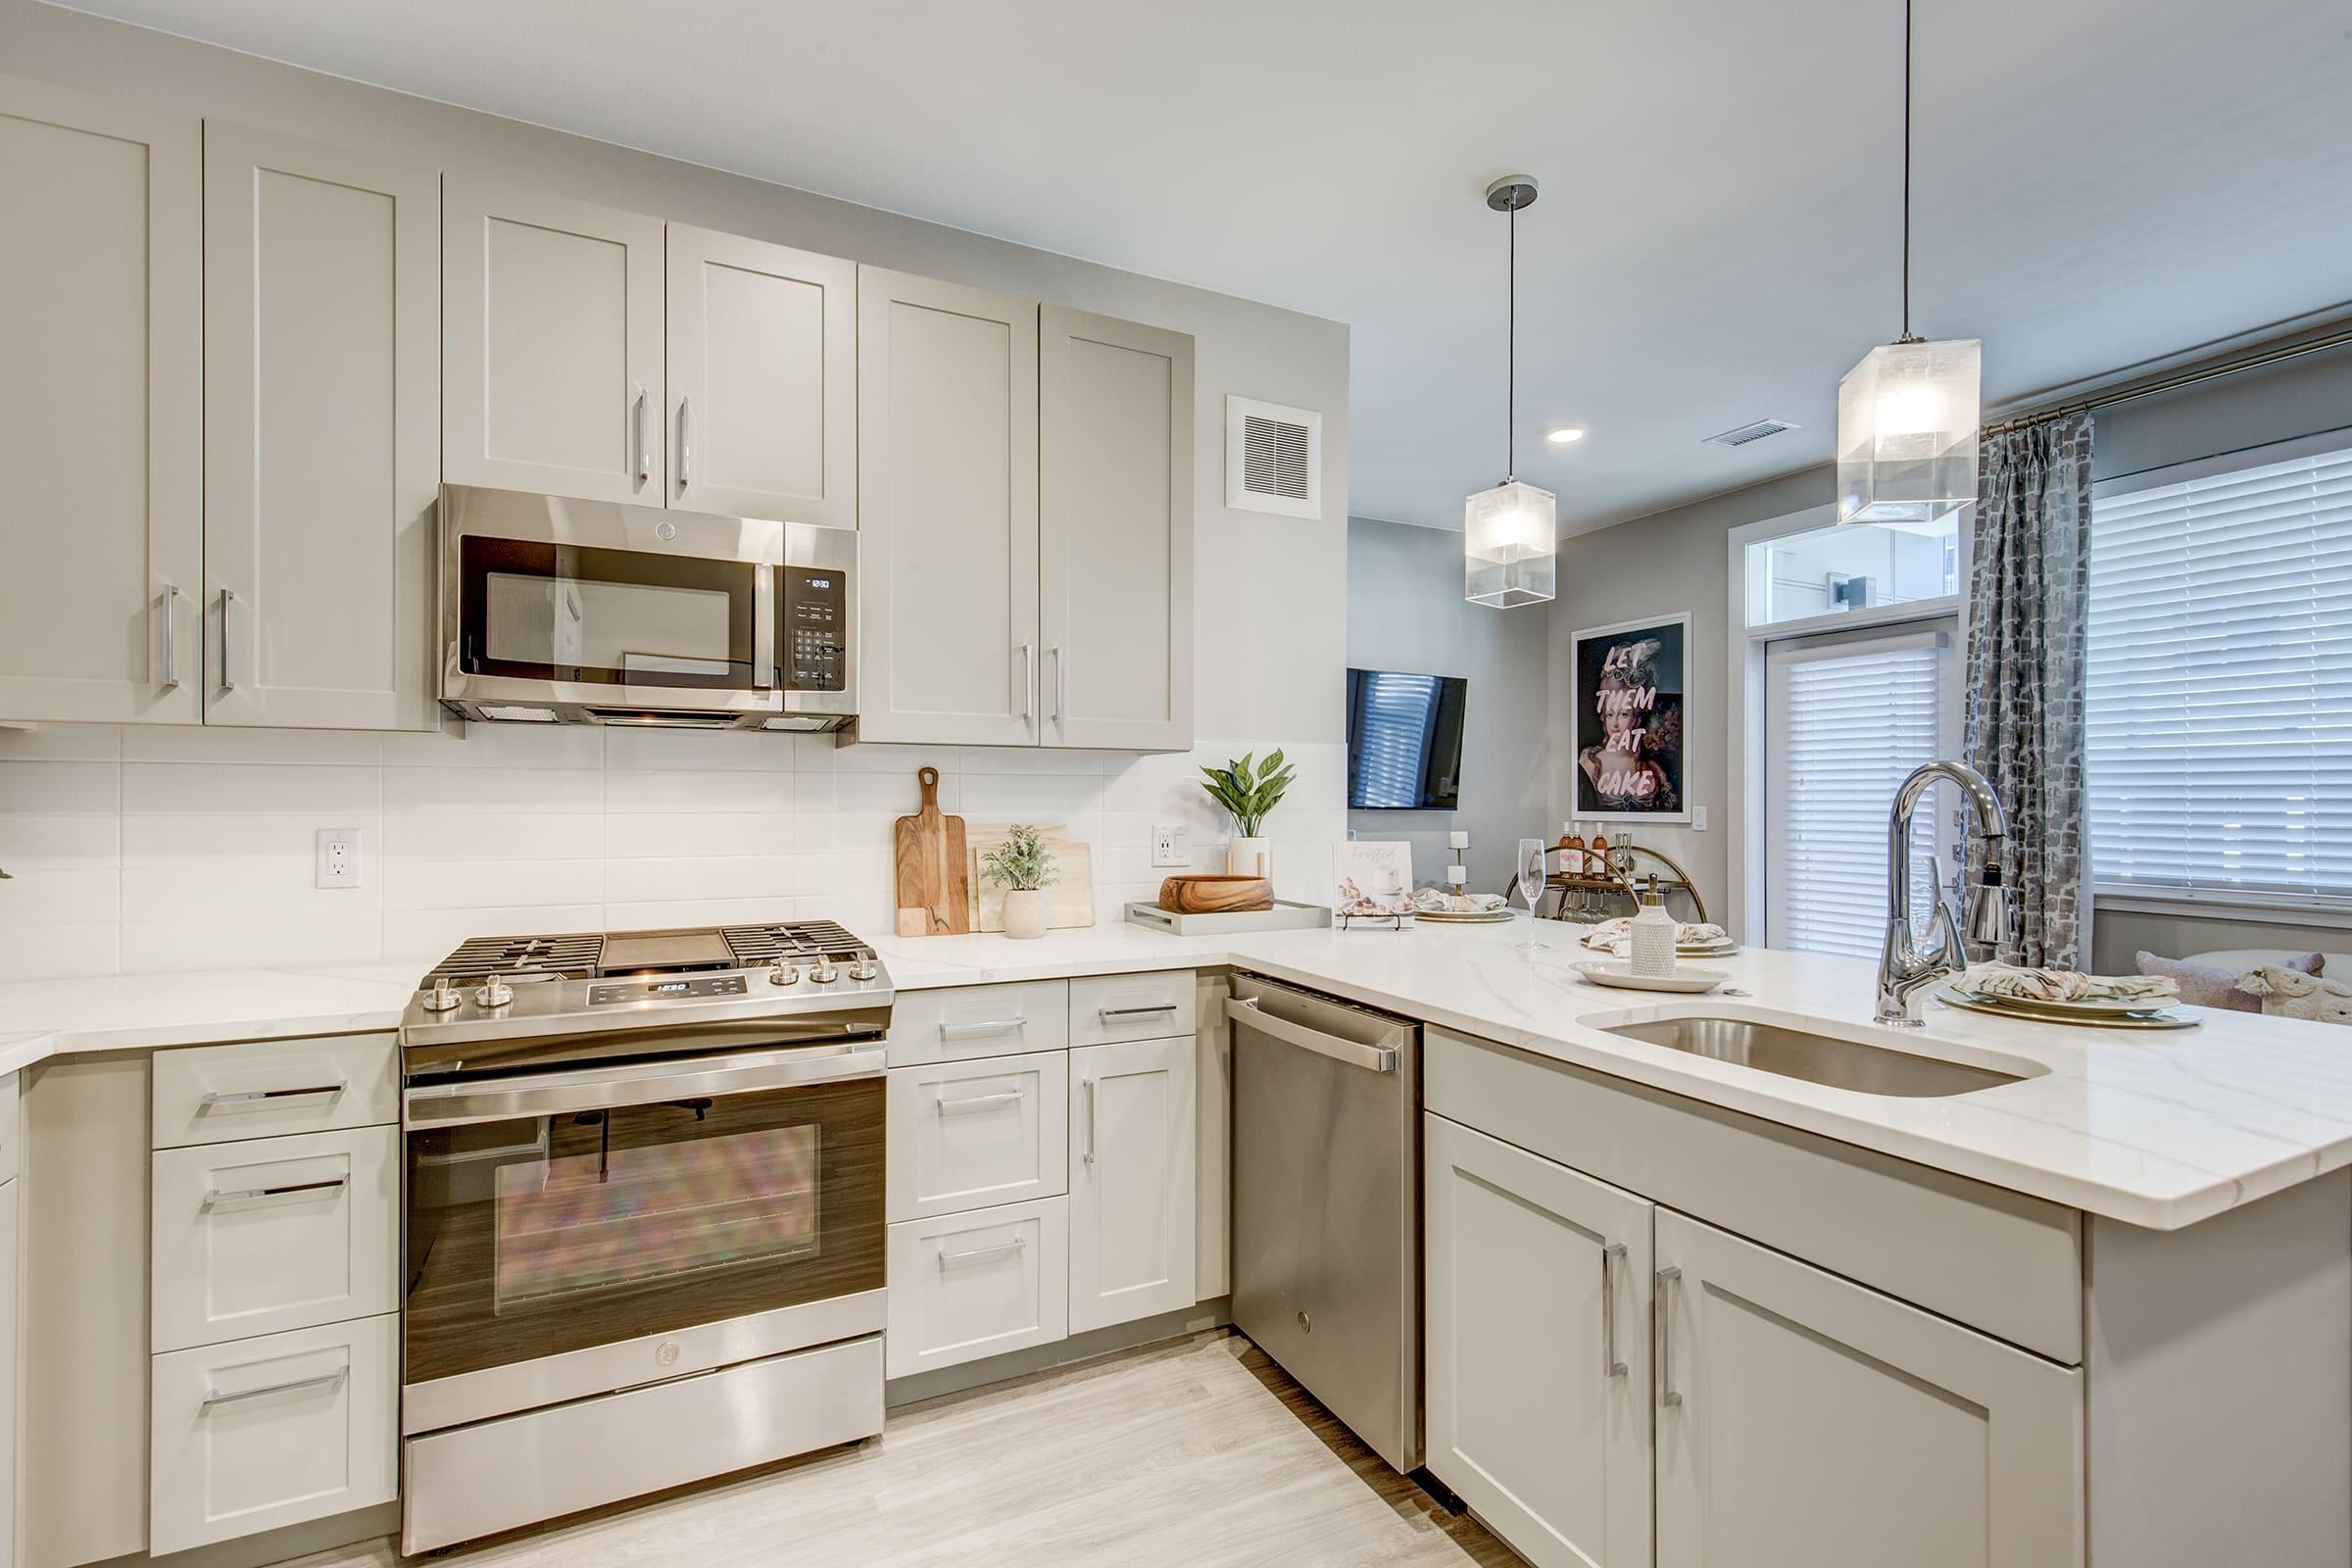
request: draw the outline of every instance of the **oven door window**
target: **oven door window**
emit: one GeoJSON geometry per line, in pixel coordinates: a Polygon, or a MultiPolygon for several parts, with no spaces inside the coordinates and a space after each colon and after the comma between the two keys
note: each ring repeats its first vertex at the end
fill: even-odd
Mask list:
{"type": "Polygon", "coordinates": [[[418,1382],[882,1287],[882,1084],[866,1081],[415,1131],[406,1138],[410,1206],[405,1379],[418,1382]]]}
{"type": "Polygon", "coordinates": [[[769,672],[755,668],[757,596],[761,564],[467,535],[460,550],[461,665],[468,674],[594,684],[748,690],[768,688],[769,672]]]}

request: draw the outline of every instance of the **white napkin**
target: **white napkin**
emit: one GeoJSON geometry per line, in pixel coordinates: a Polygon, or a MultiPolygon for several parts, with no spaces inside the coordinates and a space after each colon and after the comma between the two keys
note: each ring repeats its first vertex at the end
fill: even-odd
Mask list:
{"type": "Polygon", "coordinates": [[[2029,1002],[2103,1001],[2156,1004],[2173,1001],[2179,994],[2178,982],[2167,976],[2102,976],[2062,969],[2019,967],[1996,963],[1972,964],[1958,979],[1957,988],[1965,994],[2029,1002]]]}
{"type": "Polygon", "coordinates": [[[1507,902],[1505,896],[1492,893],[1474,894],[1454,894],[1431,885],[1416,890],[1411,897],[1415,911],[1461,913],[1494,911],[1504,907],[1507,902]]]}
{"type": "MultiPolygon", "coordinates": [[[[1581,939],[1588,948],[1608,952],[1617,956],[1627,956],[1630,952],[1632,920],[1627,917],[1616,917],[1596,923],[1581,939]]],[[[1678,923],[1676,938],[1678,948],[1700,948],[1716,946],[1728,941],[1728,931],[1714,923],[1678,923]]]]}

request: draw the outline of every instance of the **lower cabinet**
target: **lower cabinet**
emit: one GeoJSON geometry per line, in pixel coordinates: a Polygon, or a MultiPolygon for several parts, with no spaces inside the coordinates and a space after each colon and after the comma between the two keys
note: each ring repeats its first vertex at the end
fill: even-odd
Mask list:
{"type": "Polygon", "coordinates": [[[1077,1333],[1191,1306],[1196,1301],[1196,1044],[1189,1034],[1183,1037],[1076,1048],[1070,1054],[1071,1107],[1069,1331],[1077,1333]]]}
{"type": "Polygon", "coordinates": [[[164,1554],[387,1501],[396,1494],[398,1315],[390,1314],[157,1355],[152,1370],[152,1471],[149,1552],[164,1554]]]}
{"type": "Polygon", "coordinates": [[[2082,1375],[1674,1212],[1656,1214],[1656,1561],[1663,1568],[1724,1563],[1838,1568],[2061,1568],[2083,1560],[2082,1375]]]}
{"type": "Polygon", "coordinates": [[[1013,1056],[937,1062],[893,1069],[888,1080],[887,1215],[894,1222],[1060,1195],[1066,1184],[1067,1054],[1054,1050],[1013,1056]]]}
{"type": "Polygon", "coordinates": [[[1428,1467],[1538,1568],[1635,1568],[1651,1558],[1650,1356],[1651,1203],[1433,1113],[1424,1117],[1426,1332],[1426,1446],[1428,1467]]]}
{"type": "MultiPolygon", "coordinates": [[[[14,1180],[0,1181],[0,1568],[14,1568],[18,1519],[17,1489],[18,1371],[20,1257],[20,1185],[14,1180]]],[[[13,1125],[15,1102],[12,1074],[7,1102],[10,1120],[13,1125]]],[[[6,1135],[13,1149],[15,1130],[11,1124],[6,1135]]]]}
{"type": "Polygon", "coordinates": [[[1066,1337],[1069,1217],[1066,1200],[1057,1198],[898,1223],[890,1226],[886,1376],[896,1378],[1056,1341],[1066,1337]]]}

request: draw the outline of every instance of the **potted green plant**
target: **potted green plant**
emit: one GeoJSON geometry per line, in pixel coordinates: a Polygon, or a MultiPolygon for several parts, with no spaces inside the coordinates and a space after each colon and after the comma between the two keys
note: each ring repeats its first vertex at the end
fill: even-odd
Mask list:
{"type": "Polygon", "coordinates": [[[1220,767],[1203,766],[1204,788],[1235,822],[1238,832],[1228,847],[1228,872],[1271,877],[1270,845],[1260,834],[1266,815],[1279,804],[1296,771],[1284,765],[1284,753],[1278,748],[1253,767],[1254,753],[1220,767]]]}
{"type": "Polygon", "coordinates": [[[1004,916],[1005,936],[1018,939],[1042,938],[1049,924],[1043,889],[1058,880],[1053,857],[1043,847],[1037,826],[1017,823],[1008,828],[1006,842],[981,857],[982,873],[991,881],[1004,888],[1004,916]]]}

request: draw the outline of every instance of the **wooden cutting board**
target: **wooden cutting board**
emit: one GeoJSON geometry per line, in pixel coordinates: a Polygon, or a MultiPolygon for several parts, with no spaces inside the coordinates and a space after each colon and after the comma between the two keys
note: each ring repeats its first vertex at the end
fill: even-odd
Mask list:
{"type": "Polygon", "coordinates": [[[904,937],[966,933],[970,930],[969,870],[963,818],[940,812],[937,801],[938,769],[926,766],[917,771],[921,794],[920,810],[896,820],[897,934],[904,937]]]}
{"type": "MultiPolygon", "coordinates": [[[[1096,923],[1091,865],[1091,845],[1070,841],[1066,825],[1041,825],[1040,844],[1054,858],[1059,878],[1046,889],[1049,928],[1086,927],[1096,923]]],[[[985,825],[969,831],[970,859],[969,874],[972,897],[972,930],[982,932],[1003,931],[1004,889],[981,875],[980,857],[1002,846],[1008,839],[1009,825],[985,825]]]]}

